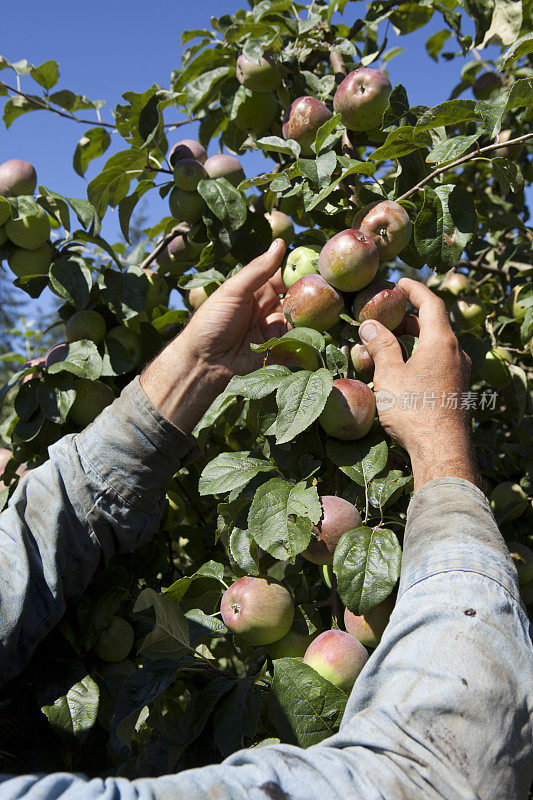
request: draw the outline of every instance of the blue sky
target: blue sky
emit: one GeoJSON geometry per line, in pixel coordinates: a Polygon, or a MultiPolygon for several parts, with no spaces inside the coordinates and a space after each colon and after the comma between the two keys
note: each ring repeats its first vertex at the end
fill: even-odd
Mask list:
{"type": "MultiPolygon", "coordinates": [[[[52,5],[33,0],[23,8],[14,3],[4,4],[2,11],[3,42],[0,46],[0,54],[12,62],[25,58],[35,65],[49,59],[58,60],[62,76],[55,89],[69,89],[107,102],[102,111],[102,119],[112,122],[111,112],[125,91],[142,91],[154,83],[168,88],[171,70],[180,64],[180,35],[183,30],[208,27],[211,16],[232,13],[246,4],[244,0],[203,0],[199,2],[162,0],[152,9],[140,1],[97,3],[90,6],[66,0],[55,0],[52,5]],[[21,12],[28,16],[21,20],[21,12]]],[[[85,197],[87,182],[102,168],[105,158],[117,150],[125,149],[125,142],[113,133],[113,144],[104,157],[91,163],[85,181],[72,170],[72,158],[77,141],[88,127],[74,123],[45,111],[30,113],[17,119],[7,132],[3,123],[0,129],[0,160],[17,157],[33,162],[37,168],[39,184],[67,196],[85,197]]],[[[446,99],[458,79],[462,60],[434,62],[427,54],[423,45],[430,34],[445,27],[440,16],[436,13],[427,27],[399,39],[389,35],[389,46],[402,45],[406,50],[389,63],[388,72],[392,83],[406,85],[411,103],[432,106],[446,99]]],[[[152,191],[146,209],[152,224],[168,213],[168,206],[152,191]]],[[[110,242],[119,239],[118,215],[109,210],[104,221],[103,234],[110,242]]],[[[242,159],[248,176],[264,170],[262,156],[251,152],[242,159]]],[[[348,2],[343,19],[349,24],[364,12],[364,2],[348,2]]],[[[175,138],[194,137],[196,125],[190,124],[176,131],[175,138]]],[[[16,78],[11,70],[0,72],[0,78],[13,85],[16,78]]],[[[179,121],[179,111],[167,110],[166,122],[179,121]]],[[[22,89],[33,90],[31,78],[22,79],[22,89]]],[[[83,112],[83,116],[94,119],[92,112],[83,112]]],[[[41,306],[47,302],[44,295],[38,302],[41,306]]],[[[26,310],[31,318],[31,302],[26,310]]],[[[453,49],[453,39],[447,43],[453,49]]]]}

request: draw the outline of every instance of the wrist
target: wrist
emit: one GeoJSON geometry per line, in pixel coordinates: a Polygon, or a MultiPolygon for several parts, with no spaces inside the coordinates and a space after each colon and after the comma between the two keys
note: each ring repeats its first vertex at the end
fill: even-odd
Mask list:
{"type": "Polygon", "coordinates": [[[414,487],[415,491],[424,484],[436,478],[449,477],[455,477],[462,478],[481,488],[481,482],[477,466],[474,448],[470,432],[466,425],[451,429],[445,429],[437,436],[428,436],[424,443],[409,448],[414,481],[414,487]]]}

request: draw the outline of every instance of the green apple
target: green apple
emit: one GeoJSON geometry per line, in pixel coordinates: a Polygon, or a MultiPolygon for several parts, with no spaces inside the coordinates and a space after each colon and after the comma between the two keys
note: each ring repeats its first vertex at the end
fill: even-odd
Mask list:
{"type": "Polygon", "coordinates": [[[348,694],[370,656],[365,647],[356,639],[348,633],[338,630],[330,630],[322,633],[313,640],[305,653],[303,661],[311,667],[323,677],[348,694]]]}
{"type": "Polygon", "coordinates": [[[89,340],[97,344],[103,340],[106,332],[106,324],[102,315],[93,310],[82,310],[74,313],[65,324],[66,336],[69,343],[81,340],[89,340]]]}
{"type": "Polygon", "coordinates": [[[511,481],[507,481],[499,484],[494,488],[490,495],[490,504],[499,522],[508,521],[512,521],[520,517],[528,509],[528,502],[526,494],[520,485],[511,481]]]}
{"type": "Polygon", "coordinates": [[[472,331],[483,325],[485,318],[485,312],[483,306],[474,298],[466,298],[455,301],[451,308],[451,317],[453,322],[462,330],[467,332],[472,331]]]}
{"type": "Polygon", "coordinates": [[[16,247],[8,255],[8,264],[13,273],[19,278],[35,275],[47,275],[52,261],[52,247],[47,242],[39,248],[32,250],[16,247]]]}
{"type": "Polygon", "coordinates": [[[50,236],[50,224],[48,216],[42,208],[39,208],[37,212],[26,216],[17,217],[6,222],[5,227],[6,232],[11,242],[19,247],[29,250],[34,250],[43,246],[50,236]]]}
{"type": "Polygon", "coordinates": [[[297,247],[288,255],[286,263],[282,273],[282,278],[286,287],[289,288],[298,280],[305,275],[312,274],[318,274],[318,259],[321,249],[321,245],[307,245],[297,247]]]}
{"type": "Polygon", "coordinates": [[[518,573],[520,586],[533,582],[533,551],[525,545],[517,542],[508,542],[508,547],[518,573]]]}
{"type": "Polygon", "coordinates": [[[76,395],[74,402],[69,411],[69,416],[72,422],[80,428],[84,428],[88,425],[109,405],[114,401],[115,397],[113,390],[106,384],[99,380],[80,379],[75,385],[76,395]]]}
{"type": "Polygon", "coordinates": [[[125,620],[117,615],[112,615],[109,626],[102,631],[99,636],[94,649],[95,654],[102,660],[108,662],[120,662],[127,658],[132,648],[134,640],[134,631],[131,625],[125,620]]]}
{"type": "Polygon", "coordinates": [[[512,378],[509,370],[509,366],[512,362],[512,358],[508,352],[502,348],[496,347],[489,351],[485,356],[484,362],[481,370],[481,374],[485,381],[497,388],[502,388],[510,384],[512,378]]]}
{"type": "Polygon", "coordinates": [[[195,191],[185,191],[175,186],[171,192],[169,198],[169,207],[171,215],[183,222],[191,224],[198,221],[202,216],[206,208],[205,200],[195,191]]]}

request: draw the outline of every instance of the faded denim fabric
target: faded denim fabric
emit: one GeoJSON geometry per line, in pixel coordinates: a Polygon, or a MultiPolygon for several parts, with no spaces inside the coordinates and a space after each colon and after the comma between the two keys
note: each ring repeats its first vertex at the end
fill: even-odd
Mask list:
{"type": "MultiPolygon", "coordinates": [[[[367,663],[352,692],[339,733],[307,751],[284,744],[240,751],[220,764],[153,779],[86,779],[82,776],[63,774],[0,777],[0,800],[280,800],[525,800],[533,774],[533,653],[527,616],[519,599],[516,572],[483,493],[463,479],[443,478],[424,485],[414,496],[409,507],[398,601],[382,641],[367,663]]],[[[83,591],[99,565],[116,552],[131,549],[150,538],[159,525],[163,488],[194,443],[160,415],[136,381],[82,434],[61,440],[50,451],[50,461],[22,480],[7,510],[0,515],[0,555],[2,570],[0,597],[0,673],[2,682],[16,674],[28,660],[36,644],[64,613],[65,599],[83,591]]]]}

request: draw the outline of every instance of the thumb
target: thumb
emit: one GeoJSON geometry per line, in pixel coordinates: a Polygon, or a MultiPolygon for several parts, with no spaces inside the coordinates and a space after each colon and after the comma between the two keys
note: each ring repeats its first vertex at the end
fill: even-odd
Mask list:
{"type": "Polygon", "coordinates": [[[374,362],[376,371],[404,364],[401,346],[395,335],[376,320],[369,320],[362,323],[359,329],[359,335],[362,341],[374,362]]]}
{"type": "Polygon", "coordinates": [[[286,246],[283,240],[278,238],[273,242],[268,251],[252,261],[237,274],[223,285],[228,291],[246,294],[255,292],[271,279],[279,268],[282,262],[285,252],[286,246]]]}

